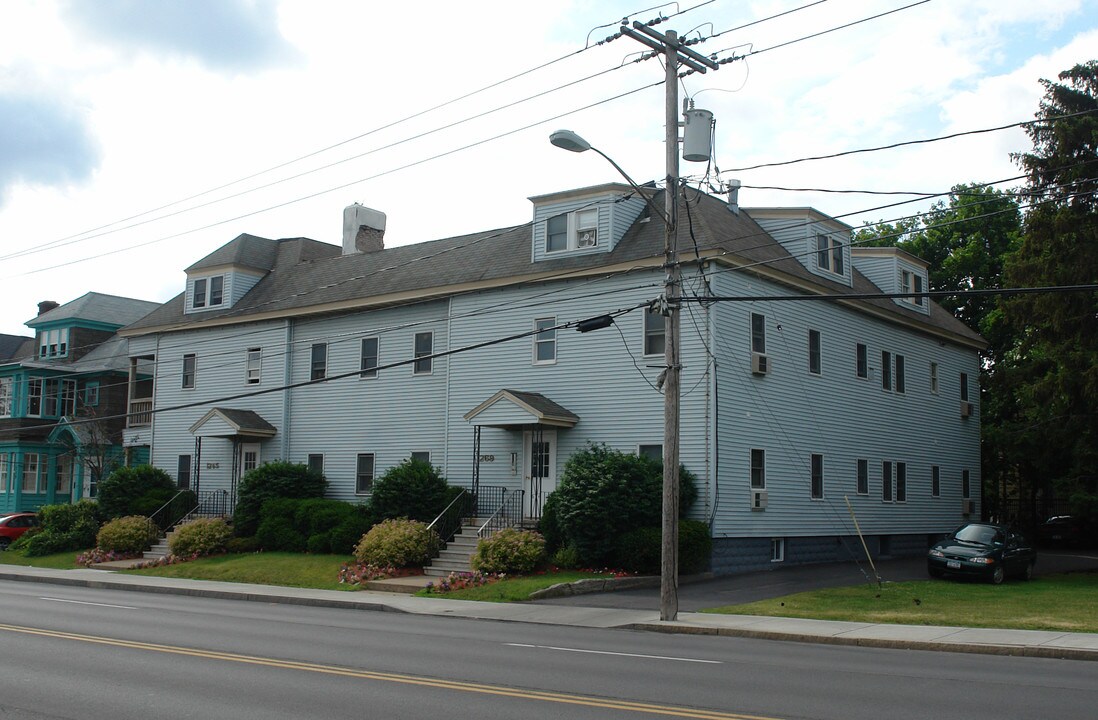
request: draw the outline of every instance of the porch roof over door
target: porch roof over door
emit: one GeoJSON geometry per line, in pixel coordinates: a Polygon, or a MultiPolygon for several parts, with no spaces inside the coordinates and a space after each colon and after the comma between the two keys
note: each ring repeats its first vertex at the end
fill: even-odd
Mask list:
{"type": "Polygon", "coordinates": [[[502,389],[463,416],[465,420],[476,426],[504,428],[512,428],[533,425],[543,425],[567,428],[575,427],[580,418],[562,406],[539,393],[502,389]]]}
{"type": "Polygon", "coordinates": [[[189,428],[190,433],[198,437],[239,438],[249,438],[260,439],[273,437],[277,433],[277,429],[254,411],[225,408],[213,408],[189,428]]]}

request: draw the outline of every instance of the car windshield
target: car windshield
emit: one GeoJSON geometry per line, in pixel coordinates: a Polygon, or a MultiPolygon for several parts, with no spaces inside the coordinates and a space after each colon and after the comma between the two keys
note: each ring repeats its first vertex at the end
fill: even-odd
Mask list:
{"type": "Polygon", "coordinates": [[[996,542],[1002,542],[1003,538],[1000,532],[992,527],[980,525],[969,525],[962,528],[955,533],[954,537],[958,540],[978,543],[986,545],[990,545],[996,542]]]}

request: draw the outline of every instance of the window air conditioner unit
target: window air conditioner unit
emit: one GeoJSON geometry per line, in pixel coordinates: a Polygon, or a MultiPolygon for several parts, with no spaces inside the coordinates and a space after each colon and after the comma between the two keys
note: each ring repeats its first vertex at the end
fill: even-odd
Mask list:
{"type": "Polygon", "coordinates": [[[965,418],[970,417],[973,411],[973,403],[966,401],[960,401],[960,417],[965,418]]]}
{"type": "Polygon", "coordinates": [[[765,510],[768,504],[768,494],[767,490],[753,489],[751,491],[751,506],[752,510],[765,510]]]}
{"type": "Polygon", "coordinates": [[[973,514],[975,510],[975,501],[970,499],[962,499],[962,514],[967,516],[973,514]]]}
{"type": "Polygon", "coordinates": [[[770,370],[769,358],[766,354],[753,352],[752,354],[751,367],[752,373],[758,375],[765,375],[769,374],[770,370]]]}

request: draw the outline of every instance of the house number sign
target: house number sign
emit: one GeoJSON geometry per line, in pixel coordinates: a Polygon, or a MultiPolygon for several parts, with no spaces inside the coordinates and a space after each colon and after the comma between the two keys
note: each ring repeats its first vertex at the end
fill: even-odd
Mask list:
{"type": "Polygon", "coordinates": [[[210,470],[214,469],[218,469],[220,465],[220,463],[216,462],[211,462],[206,464],[206,468],[210,470]]]}
{"type": "Polygon", "coordinates": [[[479,462],[494,462],[495,458],[494,454],[485,454],[479,456],[479,462]]]}

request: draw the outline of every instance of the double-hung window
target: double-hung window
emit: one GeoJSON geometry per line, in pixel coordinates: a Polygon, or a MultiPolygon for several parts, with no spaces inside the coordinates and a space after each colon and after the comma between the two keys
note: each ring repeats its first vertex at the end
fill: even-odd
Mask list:
{"type": "Polygon", "coordinates": [[[895,384],[895,391],[898,393],[906,393],[906,379],[905,356],[896,353],[894,360],[895,362],[895,372],[894,376],[895,384]]]}
{"type": "Polygon", "coordinates": [[[316,343],[311,346],[310,367],[310,380],[321,380],[326,377],[327,363],[327,343],[316,343]]]}
{"type": "Polygon", "coordinates": [[[882,351],[881,358],[881,382],[883,390],[891,390],[892,384],[892,354],[888,351],[882,351]]]}
{"type": "Polygon", "coordinates": [[[42,416],[42,403],[43,381],[41,378],[35,378],[33,377],[28,379],[28,392],[27,415],[37,417],[42,416]]]}
{"type": "Polygon", "coordinates": [[[882,502],[893,502],[893,464],[889,461],[882,462],[882,502]]]}
{"type": "Polygon", "coordinates": [[[940,467],[936,465],[931,467],[931,496],[936,498],[940,496],[940,467]]]}
{"type": "Polygon", "coordinates": [[[8,453],[0,453],[0,493],[6,493],[9,487],[10,469],[10,464],[9,460],[10,456],[8,453]]]}
{"type": "Polygon", "coordinates": [[[750,454],[750,481],[752,489],[765,489],[766,485],[765,470],[765,450],[761,449],[751,449],[750,454]]]}
{"type": "Polygon", "coordinates": [[[902,462],[895,463],[895,494],[897,502],[906,502],[906,463],[902,462]]]}
{"type": "Polygon", "coordinates": [[[856,346],[856,376],[859,378],[868,378],[868,350],[867,345],[859,343],[856,346]]]}
{"type": "Polygon", "coordinates": [[[432,374],[433,336],[433,332],[421,332],[414,335],[414,355],[413,374],[432,374]]]}
{"type": "Polygon", "coordinates": [[[184,389],[192,389],[196,387],[196,354],[184,354],[183,361],[181,387],[184,389]]]}
{"type": "Polygon", "coordinates": [[[840,275],[844,275],[843,250],[842,242],[835,237],[821,233],[817,235],[817,265],[819,269],[824,270],[840,275]]]}
{"type": "Polygon", "coordinates": [[[965,401],[969,400],[968,373],[960,373],[960,400],[965,401]]]}
{"type": "Polygon", "coordinates": [[[22,492],[26,494],[36,494],[40,492],[39,486],[40,464],[40,455],[36,453],[25,453],[24,458],[22,492]]]}
{"type": "Polygon", "coordinates": [[[191,485],[192,457],[190,454],[182,454],[177,456],[177,475],[176,479],[178,488],[182,490],[189,489],[191,485]]]}
{"type": "Polygon", "coordinates": [[[569,213],[563,213],[546,219],[546,253],[554,253],[572,250],[593,248],[598,246],[599,208],[588,208],[569,213]]]}
{"type": "Polygon", "coordinates": [[[929,371],[930,379],[930,392],[934,394],[939,394],[939,367],[937,362],[931,362],[929,371]]]}
{"type": "Polygon", "coordinates": [[[224,301],[224,276],[220,275],[207,278],[196,279],[193,284],[191,305],[194,310],[208,307],[216,307],[222,305],[224,301]]]}
{"type": "Polygon", "coordinates": [[[809,330],[808,340],[809,340],[809,370],[810,374],[821,375],[822,369],[821,333],[817,330],[809,330]]]}
{"type": "Polygon", "coordinates": [[[822,454],[811,454],[811,486],[810,491],[812,499],[822,499],[824,495],[824,458],[822,454]]]}
{"type": "Polygon", "coordinates": [[[14,383],[13,378],[9,377],[0,378],[0,417],[11,417],[13,409],[13,391],[14,383]]]}
{"type": "Polygon", "coordinates": [[[197,309],[206,307],[207,283],[207,279],[202,278],[194,280],[192,299],[192,307],[197,309]]]}
{"type": "Polygon", "coordinates": [[[757,313],[751,313],[751,350],[755,353],[765,354],[766,350],[765,316],[757,313]]]}
{"type": "Polygon", "coordinates": [[[261,348],[251,348],[247,350],[246,361],[246,384],[259,384],[261,380],[262,352],[261,348]]]}
{"type": "Polygon", "coordinates": [[[42,415],[46,417],[56,417],[59,413],[59,404],[60,382],[58,379],[45,379],[44,385],[42,409],[42,415]]]}
{"type": "Polygon", "coordinates": [[[362,453],[357,455],[356,472],[356,494],[369,494],[372,490],[372,486],[374,475],[375,455],[372,453],[362,453]]]}
{"type": "Polygon", "coordinates": [[[551,364],[556,362],[556,345],[557,341],[555,328],[556,322],[555,316],[548,318],[539,318],[534,320],[535,330],[533,352],[533,364],[551,364]]]}
{"type": "Polygon", "coordinates": [[[647,310],[644,315],[644,355],[661,355],[665,354],[666,330],[666,318],[658,312],[651,310],[647,310]]]}
{"type": "Polygon", "coordinates": [[[360,354],[360,378],[375,378],[378,376],[379,354],[379,338],[375,337],[361,339],[360,354]]]}
{"type": "Polygon", "coordinates": [[[868,460],[864,459],[857,459],[856,493],[860,495],[868,495],[869,491],[869,475],[868,460]]]}

